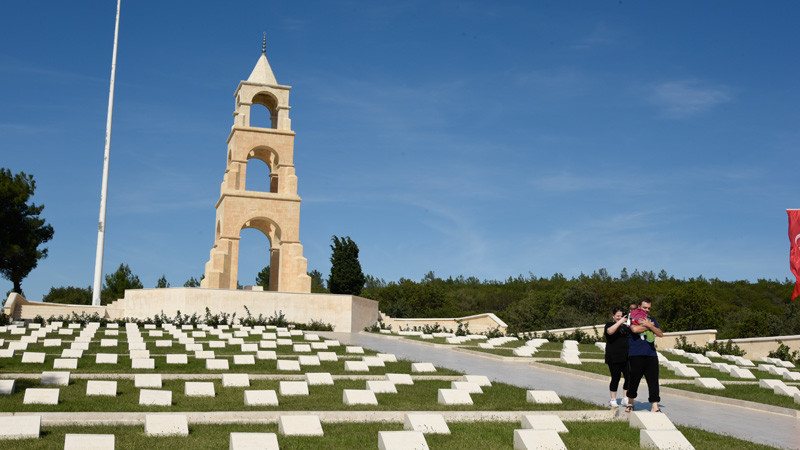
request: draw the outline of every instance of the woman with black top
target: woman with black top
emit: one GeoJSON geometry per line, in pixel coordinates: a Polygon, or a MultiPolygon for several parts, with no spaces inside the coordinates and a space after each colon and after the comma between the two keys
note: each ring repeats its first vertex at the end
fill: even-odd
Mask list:
{"type": "Polygon", "coordinates": [[[604,335],[606,340],[605,361],[609,368],[611,376],[610,389],[611,398],[609,402],[612,407],[618,406],[616,397],[620,379],[620,375],[624,376],[624,381],[623,388],[625,397],[622,400],[622,406],[628,403],[627,393],[629,380],[628,361],[628,336],[629,330],[626,324],[627,318],[622,308],[617,307],[612,310],[612,321],[605,325],[604,335]]]}

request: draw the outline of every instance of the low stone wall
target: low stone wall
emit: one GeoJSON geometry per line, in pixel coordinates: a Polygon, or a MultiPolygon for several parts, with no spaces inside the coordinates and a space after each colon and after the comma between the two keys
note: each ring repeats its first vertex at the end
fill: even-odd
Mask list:
{"type": "Polygon", "coordinates": [[[112,319],[126,317],[147,318],[162,313],[174,317],[178,311],[184,314],[204,316],[207,308],[214,314],[224,312],[242,317],[246,316],[245,305],[255,317],[262,313],[266,318],[282,311],[289,322],[305,323],[316,320],[333,325],[335,331],[354,332],[360,331],[376,322],[379,315],[377,301],[349,295],[321,294],[311,294],[177,287],[173,288],[126,290],[124,298],[102,307],[60,304],[28,301],[16,294],[11,295],[5,305],[6,312],[16,320],[29,320],[38,315],[48,319],[51,315],[68,315],[74,312],[92,314],[98,312],[101,316],[112,319]]]}
{"type": "Polygon", "coordinates": [[[456,330],[459,322],[469,326],[470,332],[480,333],[496,329],[505,333],[508,325],[492,313],[488,313],[462,317],[460,318],[393,318],[382,313],[380,314],[385,325],[391,325],[393,331],[410,328],[439,325],[448,329],[456,330]]]}
{"type": "MultiPolygon", "coordinates": [[[[800,350],[800,335],[792,335],[790,336],[785,336],[763,337],[751,338],[731,339],[731,342],[739,347],[746,352],[745,357],[749,359],[756,359],[767,356],[769,352],[777,350],[780,341],[789,347],[791,351],[800,350]]],[[[728,340],[719,340],[724,343],[728,340]]]]}

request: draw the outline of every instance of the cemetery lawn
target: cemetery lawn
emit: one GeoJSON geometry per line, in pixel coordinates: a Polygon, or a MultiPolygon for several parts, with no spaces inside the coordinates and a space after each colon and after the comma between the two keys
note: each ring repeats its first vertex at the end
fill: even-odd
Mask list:
{"type": "Polygon", "coordinates": [[[787,408],[796,409],[800,409],[800,404],[796,403],[792,397],[775,394],[772,390],[755,385],[726,385],[724,390],[717,390],[704,388],[691,384],[682,384],[671,384],[666,387],[685,390],[700,393],[760,403],[787,408]]]}
{"type": "MultiPolygon", "coordinates": [[[[14,448],[22,450],[60,448],[67,433],[115,434],[116,449],[156,449],[195,448],[199,449],[228,447],[230,432],[278,433],[277,423],[265,424],[217,425],[189,425],[189,437],[147,437],[144,433],[144,426],[42,427],[42,436],[38,439],[14,440],[14,448]]],[[[322,424],[324,436],[307,437],[278,435],[277,439],[281,449],[298,449],[317,448],[336,449],[373,448],[377,446],[379,431],[401,431],[404,425],[398,423],[378,423],[336,424],[322,424]]],[[[425,435],[429,448],[447,450],[461,450],[468,448],[513,449],[513,430],[521,428],[519,423],[497,422],[476,423],[449,423],[450,435],[425,435]]],[[[580,449],[612,448],[617,449],[639,449],[639,429],[629,427],[628,422],[564,422],[570,431],[560,435],[568,449],[580,449]]],[[[697,450],[715,450],[721,448],[732,448],[750,450],[765,450],[771,447],[687,427],[678,427],[697,450]]]]}
{"type": "Polygon", "coordinates": [[[216,397],[192,397],[184,395],[186,383],[182,380],[164,380],[162,390],[173,391],[171,406],[151,406],[139,405],[139,391],[132,380],[117,380],[117,397],[85,396],[87,380],[72,380],[69,386],[61,386],[59,405],[23,404],[25,388],[40,387],[38,380],[17,379],[14,394],[0,397],[0,412],[38,412],[168,412],[191,411],[256,411],[260,410],[285,411],[307,410],[312,411],[339,410],[365,411],[394,410],[486,410],[491,411],[558,410],[602,410],[607,408],[602,406],[567,397],[562,397],[563,404],[547,404],[537,405],[526,401],[526,389],[496,382],[490,387],[483,387],[484,394],[472,394],[474,405],[442,405],[438,403],[438,388],[450,388],[451,381],[429,380],[415,380],[415,385],[396,385],[398,394],[380,393],[376,394],[378,405],[345,405],[343,401],[343,389],[366,389],[366,380],[336,380],[334,385],[309,386],[309,396],[282,396],[279,391],[279,380],[252,380],[248,388],[223,387],[221,380],[213,380],[216,397]],[[245,406],[244,401],[244,390],[275,390],[278,397],[279,406],[245,406]]]}
{"type": "MultiPolygon", "coordinates": [[[[598,362],[584,362],[580,365],[572,365],[564,363],[560,361],[536,361],[536,362],[578,370],[609,376],[610,377],[608,366],[604,363],[598,362]]],[[[696,370],[701,377],[717,378],[722,381],[756,381],[754,380],[746,380],[733,377],[729,374],[708,367],[690,366],[696,370]]],[[[693,378],[680,376],[660,365],[659,372],[659,379],[682,379],[692,383],[693,378]]],[[[780,378],[774,375],[769,375],[764,372],[760,372],[756,370],[750,370],[757,379],[762,378],[780,378]]]]}

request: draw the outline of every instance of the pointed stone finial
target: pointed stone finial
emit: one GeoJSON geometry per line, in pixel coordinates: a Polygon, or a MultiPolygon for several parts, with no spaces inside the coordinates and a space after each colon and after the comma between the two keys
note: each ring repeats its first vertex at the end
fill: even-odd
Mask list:
{"type": "Polygon", "coordinates": [[[266,52],[266,32],[263,33],[262,50],[262,54],[265,54],[266,52]]]}

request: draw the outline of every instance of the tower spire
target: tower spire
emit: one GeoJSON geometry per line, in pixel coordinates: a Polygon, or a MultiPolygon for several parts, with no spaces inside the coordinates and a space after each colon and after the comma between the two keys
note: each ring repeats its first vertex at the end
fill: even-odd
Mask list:
{"type": "Polygon", "coordinates": [[[266,50],[266,32],[263,33],[262,50],[262,54],[264,54],[265,56],[266,50]]]}

